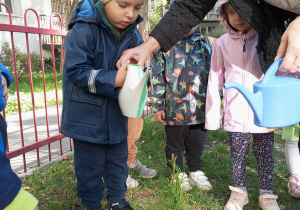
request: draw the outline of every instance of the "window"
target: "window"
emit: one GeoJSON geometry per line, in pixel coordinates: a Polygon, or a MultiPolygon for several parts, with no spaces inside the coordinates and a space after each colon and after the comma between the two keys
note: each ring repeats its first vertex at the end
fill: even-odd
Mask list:
{"type": "MultiPolygon", "coordinates": [[[[12,0],[0,0],[0,2],[6,4],[8,7],[11,13],[13,13],[12,0]]],[[[0,13],[7,13],[6,8],[2,6],[0,8],[0,13]]]]}

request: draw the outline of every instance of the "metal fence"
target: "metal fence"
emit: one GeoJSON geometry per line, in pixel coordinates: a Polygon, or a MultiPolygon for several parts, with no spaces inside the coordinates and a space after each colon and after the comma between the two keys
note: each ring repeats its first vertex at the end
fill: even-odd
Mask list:
{"type": "MultiPolygon", "coordinates": [[[[10,33],[10,41],[6,40],[10,43],[12,51],[14,69],[10,69],[14,76],[14,83],[16,86],[16,91],[18,110],[18,114],[13,116],[12,123],[8,125],[8,131],[12,128],[13,132],[8,132],[8,141],[7,157],[11,160],[20,156],[22,156],[23,167],[25,174],[27,171],[27,165],[30,160],[26,162],[26,154],[32,151],[36,152],[36,158],[37,166],[40,166],[41,160],[40,148],[44,146],[48,146],[48,159],[50,162],[52,158],[51,154],[51,143],[59,141],[60,155],[63,155],[62,140],[65,137],[59,131],[60,123],[58,97],[58,92],[56,76],[56,71],[54,49],[55,37],[60,37],[61,41],[66,36],[67,32],[62,30],[62,26],[58,29],[52,29],[53,23],[52,24],[53,17],[61,22],[60,16],[56,13],[52,13],[49,20],[49,28],[41,28],[40,23],[40,18],[37,12],[33,9],[30,8],[24,11],[24,25],[16,25],[12,24],[12,17],[9,9],[5,4],[0,3],[1,6],[6,8],[9,24],[4,24],[0,23],[0,31],[5,31],[10,33]],[[38,40],[40,52],[40,59],[43,61],[42,35],[50,36],[51,51],[53,60],[53,73],[55,88],[56,105],[55,107],[56,123],[57,129],[54,130],[50,128],[49,121],[49,109],[47,101],[46,85],[45,81],[44,62],[41,63],[41,69],[43,81],[44,93],[44,107],[42,115],[39,110],[36,109],[34,94],[33,78],[31,64],[29,34],[35,34],[38,36],[38,40]],[[30,84],[31,93],[32,109],[28,117],[28,113],[21,113],[21,103],[22,97],[19,90],[18,82],[19,80],[17,70],[17,62],[15,53],[14,34],[16,33],[24,33],[25,37],[24,41],[27,53],[30,84]],[[27,24],[27,14],[32,11],[35,15],[37,20],[37,27],[29,27],[27,24]],[[16,136],[16,134],[20,137],[11,139],[12,136],[16,136]],[[29,120],[31,129],[28,128],[29,120]],[[40,135],[42,131],[44,135],[40,135]],[[27,131],[32,129],[32,132],[27,131]],[[20,142],[16,141],[17,138],[20,142]]],[[[69,138],[69,150],[72,150],[71,140],[69,138]]],[[[4,109],[3,116],[6,118],[4,109]]],[[[19,158],[17,162],[21,162],[19,158]]]]}

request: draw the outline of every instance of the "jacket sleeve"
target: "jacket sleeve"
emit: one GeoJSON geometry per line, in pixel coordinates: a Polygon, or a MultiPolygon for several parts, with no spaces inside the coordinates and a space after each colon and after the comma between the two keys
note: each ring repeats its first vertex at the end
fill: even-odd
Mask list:
{"type": "Polygon", "coordinates": [[[104,96],[106,97],[117,98],[119,88],[114,88],[114,84],[117,71],[118,70],[96,69],[93,66],[93,59],[96,59],[94,51],[97,44],[96,39],[99,34],[97,27],[91,24],[81,23],[76,23],[73,28],[69,31],[65,41],[65,66],[64,72],[72,84],[79,87],[85,91],[104,96]]]}
{"type": "Polygon", "coordinates": [[[8,69],[0,62],[0,66],[1,74],[6,78],[7,82],[7,86],[9,87],[11,85],[12,81],[12,77],[8,69]]]}
{"type": "Polygon", "coordinates": [[[156,39],[159,43],[163,51],[166,52],[174,45],[186,35],[187,31],[190,31],[192,27],[193,27],[200,23],[211,9],[213,8],[217,0],[175,0],[172,4],[169,11],[168,11],[153,30],[150,35],[156,39]]]}
{"type": "Polygon", "coordinates": [[[221,111],[221,100],[220,93],[222,90],[224,82],[224,65],[223,56],[219,47],[216,42],[216,44],[212,53],[211,64],[210,72],[209,73],[208,84],[206,102],[205,124],[205,128],[209,130],[216,130],[220,128],[221,127],[220,123],[221,111]]]}
{"type": "Polygon", "coordinates": [[[165,94],[166,88],[164,72],[165,66],[165,58],[162,52],[163,51],[158,51],[158,52],[154,54],[152,59],[151,62],[152,73],[150,79],[151,85],[149,89],[150,90],[148,95],[151,100],[149,104],[150,108],[155,112],[160,111],[165,109],[165,94]]]}
{"type": "Polygon", "coordinates": [[[208,84],[209,72],[209,71],[211,67],[212,50],[211,46],[209,46],[209,45],[205,43],[205,50],[206,66],[206,73],[205,71],[206,81],[207,83],[205,84],[208,84]]]}

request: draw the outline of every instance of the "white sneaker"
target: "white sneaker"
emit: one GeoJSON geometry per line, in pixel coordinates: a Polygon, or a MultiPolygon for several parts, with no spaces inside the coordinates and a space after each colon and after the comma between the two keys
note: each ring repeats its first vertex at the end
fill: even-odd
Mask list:
{"type": "MultiPolygon", "coordinates": [[[[178,181],[182,184],[180,185],[182,189],[183,190],[188,191],[192,189],[192,187],[189,182],[187,174],[185,172],[181,172],[178,176],[178,181]]],[[[174,182],[176,182],[176,179],[173,178],[174,182]]]]}
{"type": "Polygon", "coordinates": [[[195,185],[196,186],[200,189],[204,190],[208,190],[212,189],[212,187],[209,181],[208,180],[208,179],[202,171],[199,170],[194,172],[189,172],[189,180],[191,185],[195,185]]]}
{"type": "Polygon", "coordinates": [[[130,175],[128,175],[128,177],[126,181],[127,188],[137,188],[139,186],[139,182],[136,180],[130,177],[130,175]]]}
{"type": "Polygon", "coordinates": [[[244,191],[237,187],[235,187],[229,186],[229,187],[231,191],[231,195],[229,199],[224,208],[224,210],[243,210],[243,208],[249,201],[248,197],[248,193],[244,191]]]}

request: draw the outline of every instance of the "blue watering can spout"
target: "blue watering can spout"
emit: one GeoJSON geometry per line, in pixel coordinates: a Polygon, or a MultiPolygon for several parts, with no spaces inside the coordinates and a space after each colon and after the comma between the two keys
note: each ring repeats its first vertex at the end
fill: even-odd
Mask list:
{"type": "Polygon", "coordinates": [[[250,105],[254,113],[257,120],[261,123],[262,121],[263,103],[262,94],[261,92],[253,93],[245,87],[239,83],[234,82],[230,82],[223,85],[223,86],[225,89],[234,88],[241,92],[250,105]]]}

